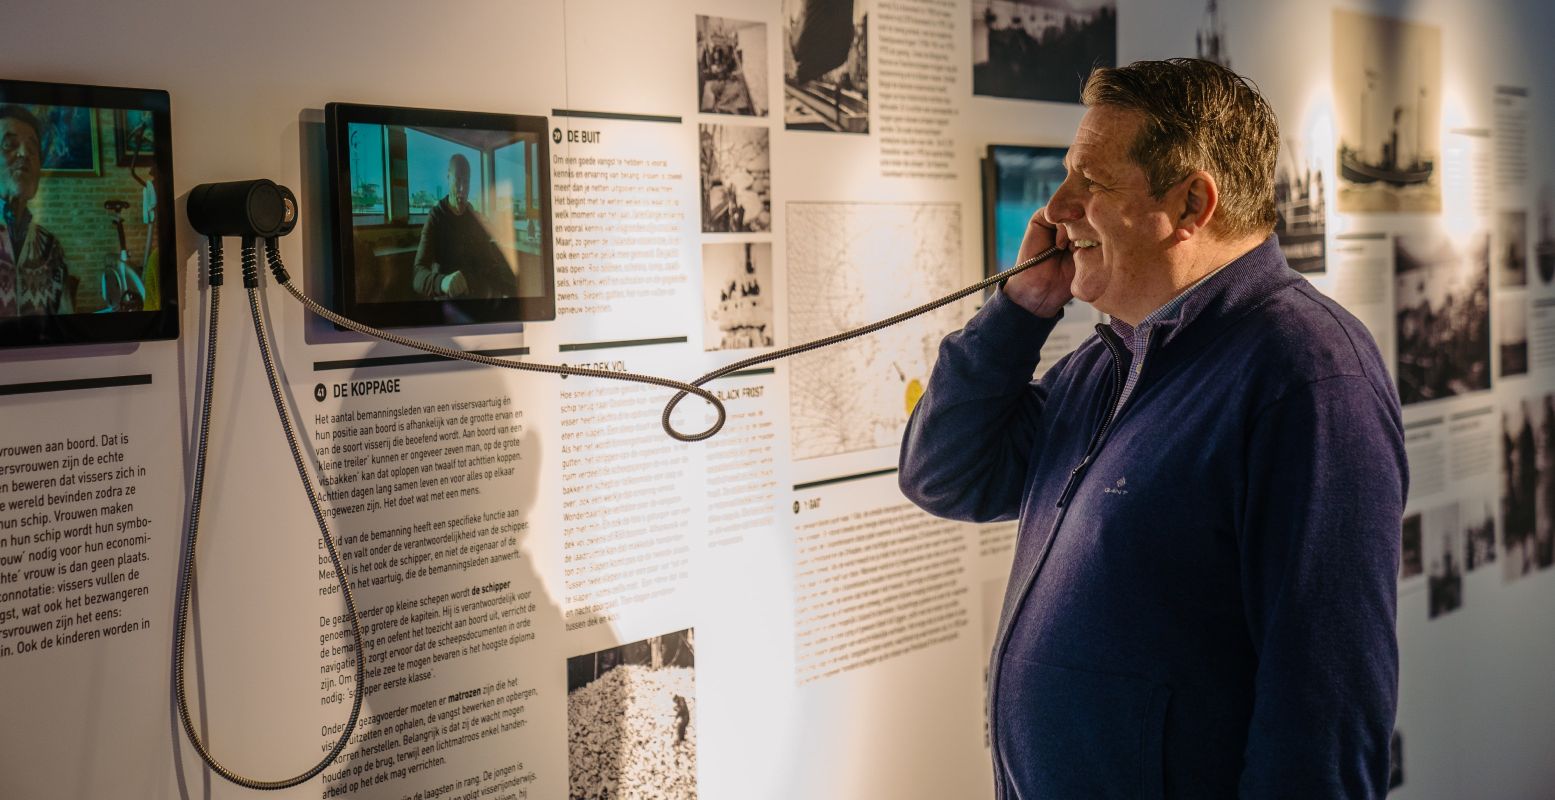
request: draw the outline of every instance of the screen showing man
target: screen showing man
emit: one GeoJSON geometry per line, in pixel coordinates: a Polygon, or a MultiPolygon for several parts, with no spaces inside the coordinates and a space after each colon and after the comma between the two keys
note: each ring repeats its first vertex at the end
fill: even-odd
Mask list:
{"type": "Polygon", "coordinates": [[[4,227],[4,235],[0,237],[0,317],[73,313],[73,297],[68,290],[70,275],[62,246],[58,239],[35,219],[29,205],[37,195],[41,178],[43,127],[37,116],[19,105],[0,106],[0,148],[4,169],[0,174],[0,222],[4,227]]]}
{"type": "Polygon", "coordinates": [[[455,298],[497,298],[515,296],[516,277],[512,266],[503,258],[480,215],[468,203],[471,178],[470,162],[463,154],[455,153],[447,160],[447,193],[430,211],[422,227],[414,265],[413,290],[423,297],[434,299],[455,298]]]}

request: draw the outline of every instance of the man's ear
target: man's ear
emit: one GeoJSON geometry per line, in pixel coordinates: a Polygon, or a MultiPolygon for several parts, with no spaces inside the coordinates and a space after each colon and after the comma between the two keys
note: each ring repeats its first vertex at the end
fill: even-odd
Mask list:
{"type": "Polygon", "coordinates": [[[1213,177],[1205,171],[1197,170],[1192,173],[1179,184],[1180,197],[1179,214],[1174,223],[1174,236],[1180,241],[1185,241],[1207,228],[1218,207],[1218,188],[1213,177]]]}

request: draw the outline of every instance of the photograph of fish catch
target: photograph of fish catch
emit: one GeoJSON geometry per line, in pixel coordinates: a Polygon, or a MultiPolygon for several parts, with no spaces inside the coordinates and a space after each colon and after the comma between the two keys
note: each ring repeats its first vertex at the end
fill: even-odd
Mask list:
{"type": "Polygon", "coordinates": [[[784,0],[785,127],[790,130],[830,131],[848,133],[869,133],[869,78],[867,2],[848,0],[784,0]]]}
{"type": "Polygon", "coordinates": [[[694,631],[686,629],[567,659],[568,692],[567,719],[570,800],[693,800],[697,797],[695,657],[694,631]]]}
{"type": "Polygon", "coordinates": [[[1395,296],[1398,388],[1401,402],[1406,405],[1490,388],[1490,341],[1489,236],[1483,232],[1470,235],[1465,243],[1454,242],[1440,231],[1395,238],[1395,296]]]}
{"type": "Polygon", "coordinates": [[[699,127],[699,146],[702,231],[706,233],[735,232],[767,232],[771,230],[771,198],[770,131],[764,127],[704,124],[699,127]]]}
{"type": "Polygon", "coordinates": [[[1113,0],[974,0],[972,5],[973,91],[977,95],[1078,104],[1083,83],[1093,68],[1117,65],[1117,10],[1113,0]]]}
{"type": "Polygon", "coordinates": [[[699,112],[764,117],[768,115],[766,24],[698,15],[696,20],[699,112]]]}
{"type": "Polygon", "coordinates": [[[1439,158],[1442,83],[1441,28],[1368,14],[1334,10],[1334,67],[1333,72],[1339,172],[1338,211],[1343,212],[1440,212],[1441,206],[1439,158]]]}
{"type": "Polygon", "coordinates": [[[774,345],[774,311],[772,287],[772,243],[733,242],[704,244],[702,248],[704,307],[704,351],[769,347],[774,345]]]}

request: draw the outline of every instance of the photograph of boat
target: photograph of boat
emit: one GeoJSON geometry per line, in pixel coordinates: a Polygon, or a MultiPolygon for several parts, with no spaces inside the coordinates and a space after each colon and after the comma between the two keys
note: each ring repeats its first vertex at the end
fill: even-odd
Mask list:
{"type": "Polygon", "coordinates": [[[1398,392],[1403,405],[1440,399],[1490,388],[1491,323],[1488,231],[1478,231],[1457,242],[1440,230],[1395,237],[1395,301],[1398,392]]]}
{"type": "Polygon", "coordinates": [[[1217,0],[1208,0],[1204,18],[1199,29],[1196,33],[1196,56],[1201,59],[1214,62],[1229,69],[1232,65],[1226,46],[1223,23],[1219,15],[1217,0]]]}
{"type": "Polygon", "coordinates": [[[1338,211],[1343,212],[1440,212],[1441,206],[1439,169],[1441,88],[1441,33],[1439,27],[1337,9],[1334,13],[1334,53],[1335,111],[1338,134],[1338,211]]]}
{"type": "Polygon", "coordinates": [[[972,3],[973,85],[974,95],[1071,103],[1078,103],[1084,81],[1094,67],[1117,65],[1117,14],[1114,0],[976,0],[972,3]]]}
{"type": "Polygon", "coordinates": [[[868,3],[849,0],[784,0],[785,42],[785,81],[784,115],[786,129],[863,133],[869,132],[868,3]]]}
{"type": "Polygon", "coordinates": [[[1539,236],[1534,246],[1536,270],[1543,284],[1548,285],[1555,280],[1555,229],[1552,229],[1552,217],[1555,217],[1555,190],[1547,182],[1541,189],[1539,204],[1539,236]]]}
{"type": "Polygon", "coordinates": [[[1497,287],[1521,287],[1527,285],[1528,272],[1527,249],[1527,212],[1523,210],[1500,211],[1496,216],[1495,237],[1492,254],[1493,261],[1492,270],[1497,276],[1497,287]]]}
{"type": "Polygon", "coordinates": [[[1325,184],[1321,165],[1310,155],[1311,149],[1287,139],[1282,146],[1276,168],[1275,191],[1277,217],[1274,231],[1288,263],[1299,272],[1310,274],[1326,272],[1326,217],[1325,184]]]}

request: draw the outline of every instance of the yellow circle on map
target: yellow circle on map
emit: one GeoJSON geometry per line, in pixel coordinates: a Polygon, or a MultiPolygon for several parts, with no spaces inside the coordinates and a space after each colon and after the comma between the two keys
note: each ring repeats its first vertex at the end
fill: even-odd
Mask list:
{"type": "Polygon", "coordinates": [[[916,405],[924,394],[924,389],[922,383],[917,379],[912,379],[907,384],[905,391],[905,406],[907,414],[911,415],[916,405]]]}

